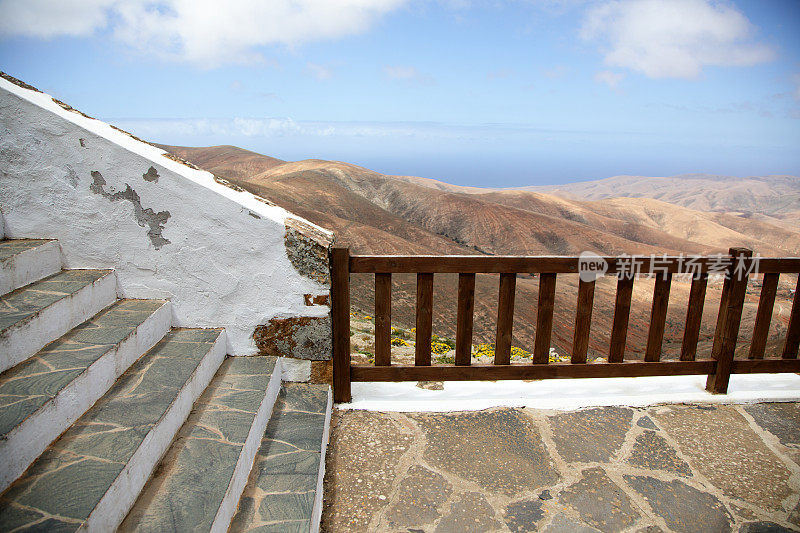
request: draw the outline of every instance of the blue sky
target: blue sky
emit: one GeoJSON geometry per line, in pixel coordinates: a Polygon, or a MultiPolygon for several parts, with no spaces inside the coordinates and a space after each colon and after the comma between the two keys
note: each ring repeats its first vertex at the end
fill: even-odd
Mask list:
{"type": "Polygon", "coordinates": [[[424,176],[465,185],[508,186],[557,183],[626,174],[665,175],[697,172],[735,175],[800,174],[800,3],[795,0],[738,1],[684,0],[543,0],[539,1],[295,0],[126,0],[0,0],[0,68],[88,113],[155,142],[198,146],[232,144],[284,159],[322,158],[349,161],[386,173],[424,176]]]}

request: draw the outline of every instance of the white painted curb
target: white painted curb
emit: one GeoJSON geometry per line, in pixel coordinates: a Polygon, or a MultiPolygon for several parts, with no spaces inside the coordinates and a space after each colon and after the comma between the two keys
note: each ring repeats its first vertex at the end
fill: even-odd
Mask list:
{"type": "Polygon", "coordinates": [[[24,322],[9,327],[0,338],[0,373],[27,359],[52,341],[60,337],[78,325],[84,322],[115,301],[117,296],[115,271],[110,271],[91,284],[55,302],[24,322]]]}
{"type": "Polygon", "coordinates": [[[181,389],[173,402],[156,425],[150,431],[119,475],[89,516],[79,530],[103,533],[116,530],[131,509],[144,486],[168,449],[180,427],[184,424],[196,401],[209,384],[225,357],[227,340],[223,330],[216,341],[181,389]]]}
{"type": "Polygon", "coordinates": [[[60,271],[62,267],[61,251],[57,241],[47,241],[33,248],[25,250],[5,260],[0,263],[0,295],[4,295],[18,288],[23,287],[60,271]]]}
{"type": "Polygon", "coordinates": [[[209,531],[221,533],[228,531],[233,517],[236,513],[241,495],[247,484],[258,451],[282,384],[281,378],[282,370],[280,357],[277,360],[262,402],[252,424],[246,440],[242,449],[227,490],[209,531]]]}
{"type": "Polygon", "coordinates": [[[171,324],[171,308],[168,301],[156,310],[126,338],[111,348],[49,401],[8,433],[5,440],[0,440],[0,457],[5,458],[0,464],[0,492],[4,491],[55,440],[94,404],[139,357],[151,348],[169,331],[171,324]]]}
{"type": "Polygon", "coordinates": [[[311,533],[318,533],[320,528],[323,503],[323,498],[324,488],[323,486],[325,471],[326,452],[329,440],[330,423],[333,403],[332,392],[329,386],[328,391],[328,397],[325,418],[323,440],[321,446],[321,450],[320,463],[315,497],[312,510],[310,528],[311,533]]]}

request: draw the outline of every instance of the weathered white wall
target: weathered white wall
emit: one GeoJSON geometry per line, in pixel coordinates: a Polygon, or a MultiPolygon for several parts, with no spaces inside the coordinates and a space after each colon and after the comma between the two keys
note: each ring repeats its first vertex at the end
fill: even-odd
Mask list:
{"type": "Polygon", "coordinates": [[[59,239],[67,268],[116,268],[120,296],[132,298],[163,298],[171,300],[176,327],[226,327],[229,354],[245,355],[257,352],[252,337],[255,326],[275,317],[327,315],[327,306],[305,306],[303,295],[327,293],[327,287],[298,273],[289,260],[284,243],[285,219],[295,216],[246,192],[237,191],[216,182],[212,175],[164,157],[162,151],[98,121],[61,107],[49,96],[0,79],[0,202],[6,238],[42,237],[59,239]]]}

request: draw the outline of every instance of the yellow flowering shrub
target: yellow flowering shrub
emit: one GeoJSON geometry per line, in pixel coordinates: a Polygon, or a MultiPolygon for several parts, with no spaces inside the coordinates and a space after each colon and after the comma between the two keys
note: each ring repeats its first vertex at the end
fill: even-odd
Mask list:
{"type": "Polygon", "coordinates": [[[485,343],[477,345],[475,353],[477,357],[494,357],[495,353],[494,345],[485,343]]]}
{"type": "Polygon", "coordinates": [[[405,346],[409,346],[410,344],[406,341],[405,340],[400,338],[396,337],[392,338],[390,342],[392,346],[398,346],[396,347],[405,346]]]}
{"type": "Polygon", "coordinates": [[[566,355],[561,355],[556,352],[555,349],[551,348],[549,354],[549,362],[553,363],[562,362],[570,362],[570,357],[566,355]]]}
{"type": "Polygon", "coordinates": [[[431,352],[434,354],[441,355],[446,353],[452,349],[448,344],[442,342],[436,341],[431,341],[431,352]]]}
{"type": "Polygon", "coordinates": [[[512,345],[511,350],[511,357],[514,358],[529,358],[531,357],[531,353],[521,348],[512,345]]]}

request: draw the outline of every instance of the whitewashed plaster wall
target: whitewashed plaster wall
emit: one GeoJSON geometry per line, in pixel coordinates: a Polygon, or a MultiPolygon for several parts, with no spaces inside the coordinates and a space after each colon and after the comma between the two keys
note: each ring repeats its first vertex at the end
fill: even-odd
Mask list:
{"type": "Polygon", "coordinates": [[[327,306],[305,306],[304,294],[326,294],[329,287],[299,273],[290,261],[284,242],[286,220],[293,217],[328,239],[332,234],[244,191],[238,191],[217,182],[212,175],[163,156],[165,152],[101,122],[59,105],[49,96],[0,78],[0,210],[4,219],[3,230],[7,238],[56,238],[61,242],[65,268],[114,268],[118,273],[120,297],[171,299],[174,325],[188,327],[226,327],[229,354],[246,355],[257,352],[252,336],[255,327],[273,318],[328,315],[327,306]]]}

